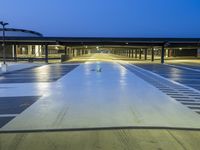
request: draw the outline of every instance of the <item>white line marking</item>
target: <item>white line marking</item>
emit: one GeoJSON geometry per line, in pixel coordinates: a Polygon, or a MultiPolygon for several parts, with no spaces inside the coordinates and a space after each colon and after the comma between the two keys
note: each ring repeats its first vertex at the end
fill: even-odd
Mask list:
{"type": "Polygon", "coordinates": [[[0,117],[15,117],[19,114],[1,114],[0,117]]]}
{"type": "MultiPolygon", "coordinates": [[[[200,108],[200,106],[198,105],[193,105],[183,104],[189,107],[192,107],[200,108]]],[[[193,108],[191,108],[191,109],[192,109],[193,108]]]]}
{"type": "Polygon", "coordinates": [[[196,112],[200,112],[200,110],[198,109],[194,109],[190,108],[191,110],[196,112]]]}
{"type": "Polygon", "coordinates": [[[194,69],[182,66],[175,65],[167,64],[163,64],[165,65],[177,68],[188,70],[193,71],[200,72],[200,70],[198,69],[194,69]]]}
{"type": "Polygon", "coordinates": [[[134,66],[134,67],[139,69],[140,70],[144,71],[145,73],[145,71],[160,78],[175,84],[178,85],[179,85],[188,89],[194,91],[198,93],[200,93],[200,91],[191,87],[185,85],[178,82],[172,80],[164,77],[158,74],[148,70],[142,68],[130,63],[126,63],[133,66],[134,66]]]}
{"type": "Polygon", "coordinates": [[[190,106],[194,106],[196,103],[197,105],[200,104],[200,102],[191,102],[187,101],[189,102],[182,102],[184,103],[188,103],[184,105],[186,105],[195,104],[190,106]]]}

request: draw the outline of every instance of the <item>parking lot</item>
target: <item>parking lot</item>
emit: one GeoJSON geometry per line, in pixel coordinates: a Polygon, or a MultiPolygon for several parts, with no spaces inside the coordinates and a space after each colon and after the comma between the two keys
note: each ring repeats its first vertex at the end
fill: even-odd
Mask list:
{"type": "MultiPolygon", "coordinates": [[[[16,83],[23,84],[20,86],[24,86],[23,83],[47,82],[53,82],[65,75],[72,70],[78,66],[76,65],[54,65],[50,66],[46,65],[47,66],[30,66],[30,67],[14,71],[13,71],[0,75],[0,84],[18,84],[16,83]]],[[[0,127],[4,126],[7,123],[13,119],[38,100],[40,97],[40,95],[31,96],[28,96],[24,93],[26,96],[20,95],[22,96],[14,96],[10,97],[10,95],[4,96],[5,97],[0,97],[0,127]]],[[[8,90],[12,90],[17,93],[18,92],[18,88],[9,87],[1,86],[1,91],[8,90]]]]}
{"type": "Polygon", "coordinates": [[[200,73],[200,66],[196,65],[191,65],[193,64],[188,65],[184,64],[169,64],[164,65],[158,64],[135,64],[140,67],[151,71],[164,77],[182,84],[193,88],[199,90],[200,90],[200,77],[199,79],[200,73]]]}
{"type": "Polygon", "coordinates": [[[1,75],[0,78],[0,84],[6,83],[26,83],[43,82],[52,82],[57,80],[71,71],[78,66],[76,65],[44,65],[46,66],[37,67],[33,67],[20,70],[7,73],[1,75]]]}
{"type": "MultiPolygon", "coordinates": [[[[198,88],[194,89],[185,82],[178,82],[184,80],[185,74],[193,76],[198,76],[198,71],[187,70],[182,68],[169,65],[149,64],[140,64],[121,61],[111,60],[112,56],[108,55],[108,61],[105,60],[106,55],[103,55],[104,59],[102,62],[101,53],[90,57],[91,61],[87,61],[80,64],[52,64],[20,70],[8,73],[1,76],[0,85],[0,132],[2,147],[9,149],[14,147],[8,143],[18,143],[18,149],[25,149],[33,142],[40,143],[32,147],[44,146],[44,149],[48,149],[53,139],[53,144],[60,148],[71,145],[71,149],[77,149],[76,145],[83,146],[83,149],[98,149],[98,147],[110,149],[119,149],[123,148],[130,149],[133,145],[139,149],[146,149],[148,144],[152,149],[184,149],[185,146],[188,149],[198,148],[199,144],[200,117],[199,113],[200,99],[200,93],[198,88]],[[72,138],[74,142],[63,140],[72,138]],[[24,138],[24,141],[18,141],[17,138],[24,138]],[[180,75],[179,79],[174,77],[173,75],[180,75]],[[101,140],[98,144],[98,136],[101,140]]],[[[198,80],[197,77],[192,80],[198,80]]]]}

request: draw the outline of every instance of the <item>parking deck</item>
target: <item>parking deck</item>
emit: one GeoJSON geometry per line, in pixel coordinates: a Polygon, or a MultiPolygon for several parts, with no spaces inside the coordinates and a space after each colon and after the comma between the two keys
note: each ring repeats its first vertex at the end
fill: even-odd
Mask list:
{"type": "Polygon", "coordinates": [[[162,76],[169,79],[185,85],[191,87],[195,89],[200,90],[200,77],[199,79],[200,73],[200,67],[197,65],[175,64],[171,65],[173,64],[167,65],[169,64],[164,65],[160,64],[135,64],[138,66],[145,69],[149,70],[162,76]]]}
{"type": "Polygon", "coordinates": [[[82,64],[52,64],[34,67],[12,72],[2,75],[0,86],[0,127],[1,147],[7,149],[13,149],[17,143],[17,148],[21,150],[26,149],[37,149],[41,147],[44,149],[50,149],[52,141],[57,148],[69,147],[72,149],[97,149],[100,147],[104,149],[129,149],[133,147],[140,149],[194,149],[199,147],[199,143],[200,117],[199,113],[200,99],[199,100],[200,93],[198,89],[192,89],[186,84],[180,84],[168,76],[164,76],[153,70],[144,67],[152,68],[158,65],[158,70],[167,75],[171,73],[175,75],[175,71],[179,70],[180,74],[187,72],[185,69],[168,65],[164,65],[164,70],[159,64],[132,64],[125,61],[120,61],[120,58],[114,59],[114,55],[98,54],[97,56],[93,55],[84,59],[82,64]],[[31,147],[29,146],[32,142],[38,143],[31,147]],[[22,138],[24,140],[17,140],[22,138]]]}

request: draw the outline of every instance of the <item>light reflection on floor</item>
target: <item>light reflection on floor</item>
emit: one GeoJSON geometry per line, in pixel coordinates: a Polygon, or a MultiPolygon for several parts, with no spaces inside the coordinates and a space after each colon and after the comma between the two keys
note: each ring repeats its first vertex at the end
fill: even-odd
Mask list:
{"type": "Polygon", "coordinates": [[[46,129],[69,128],[83,128],[106,127],[133,126],[157,126],[188,127],[192,127],[196,128],[200,127],[200,116],[174,100],[143,80],[121,66],[119,64],[110,62],[91,62],[82,64],[78,67],[55,82],[51,83],[38,83],[10,84],[19,89],[18,92],[11,90],[0,91],[0,94],[15,95],[26,94],[39,95],[43,96],[38,101],[21,114],[14,119],[1,129],[2,130],[46,129]],[[96,71],[98,67],[102,68],[101,72],[96,71]]]}

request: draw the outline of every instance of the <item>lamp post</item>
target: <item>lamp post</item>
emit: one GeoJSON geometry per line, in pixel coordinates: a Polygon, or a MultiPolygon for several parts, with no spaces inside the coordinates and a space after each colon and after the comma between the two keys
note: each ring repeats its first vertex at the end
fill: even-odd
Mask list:
{"type": "Polygon", "coordinates": [[[1,21],[0,20],[0,25],[2,25],[3,29],[2,27],[3,31],[2,29],[3,33],[3,45],[2,43],[3,49],[3,63],[1,67],[2,67],[2,71],[5,72],[7,71],[6,59],[5,50],[5,26],[9,24],[8,23],[1,21]]]}

